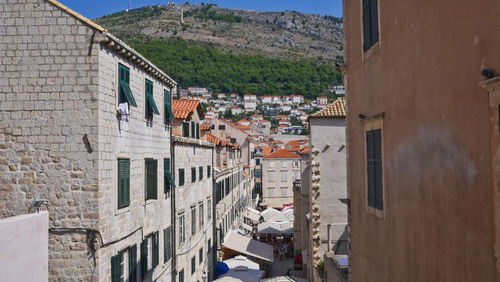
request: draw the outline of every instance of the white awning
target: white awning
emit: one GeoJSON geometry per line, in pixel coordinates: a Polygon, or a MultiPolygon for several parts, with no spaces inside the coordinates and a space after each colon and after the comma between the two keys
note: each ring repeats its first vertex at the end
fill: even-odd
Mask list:
{"type": "Polygon", "coordinates": [[[227,236],[225,241],[222,247],[227,248],[246,255],[267,261],[273,262],[273,246],[258,241],[241,235],[235,232],[230,232],[227,236]]]}

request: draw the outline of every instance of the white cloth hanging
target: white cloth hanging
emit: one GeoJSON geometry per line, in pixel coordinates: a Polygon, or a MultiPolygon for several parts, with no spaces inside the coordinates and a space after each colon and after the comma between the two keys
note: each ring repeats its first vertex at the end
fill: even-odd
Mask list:
{"type": "Polygon", "coordinates": [[[119,120],[122,121],[128,122],[129,120],[129,107],[127,102],[123,102],[125,103],[120,103],[118,109],[117,109],[119,116],[119,120]]]}

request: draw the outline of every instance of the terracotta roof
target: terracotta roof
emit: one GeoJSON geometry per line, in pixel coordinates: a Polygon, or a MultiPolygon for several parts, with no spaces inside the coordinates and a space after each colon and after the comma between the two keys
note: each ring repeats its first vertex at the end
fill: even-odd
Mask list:
{"type": "Polygon", "coordinates": [[[235,128],[243,131],[251,130],[251,127],[249,126],[238,125],[234,125],[235,128]]]}
{"type": "Polygon", "coordinates": [[[318,118],[339,117],[346,117],[346,111],[345,98],[339,98],[330,104],[325,108],[311,115],[310,114],[310,118],[318,118]]]}
{"type": "Polygon", "coordinates": [[[200,130],[203,131],[209,131],[210,129],[210,124],[201,124],[200,126],[200,130]]]}
{"type": "Polygon", "coordinates": [[[190,117],[196,109],[198,111],[202,120],[204,118],[204,114],[199,101],[197,100],[174,99],[173,101],[172,108],[174,115],[175,119],[186,119],[190,117]]]}
{"type": "Polygon", "coordinates": [[[207,142],[210,142],[218,146],[227,146],[229,142],[228,142],[217,137],[209,132],[208,134],[207,132],[206,138],[207,142]]]}
{"type": "Polygon", "coordinates": [[[302,154],[308,154],[309,152],[309,146],[304,146],[302,150],[299,152],[302,154]]]}
{"type": "Polygon", "coordinates": [[[286,158],[300,158],[300,156],[288,150],[281,149],[264,156],[265,159],[275,158],[279,159],[286,158]]]}
{"type": "Polygon", "coordinates": [[[272,146],[259,146],[262,150],[262,155],[265,156],[269,154],[273,151],[274,147],[272,146]]]}
{"type": "MultiPolygon", "coordinates": [[[[286,143],[287,146],[298,147],[300,146],[300,142],[301,140],[293,140],[286,143]]],[[[304,140],[303,141],[303,145],[304,144],[308,143],[309,141],[310,140],[306,139],[304,140]]]]}

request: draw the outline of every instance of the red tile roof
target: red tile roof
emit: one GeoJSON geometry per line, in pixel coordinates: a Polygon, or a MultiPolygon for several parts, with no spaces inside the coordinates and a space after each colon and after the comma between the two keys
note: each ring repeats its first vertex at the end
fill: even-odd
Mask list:
{"type": "Polygon", "coordinates": [[[269,159],[274,158],[274,159],[291,158],[300,158],[300,156],[288,150],[281,149],[264,156],[265,159],[269,159]]]}
{"type": "MultiPolygon", "coordinates": [[[[302,140],[293,140],[286,143],[287,146],[298,147],[300,146],[300,141],[302,140]]],[[[309,140],[308,139],[304,139],[306,140],[303,140],[303,144],[307,144],[309,140]]]]}
{"type": "Polygon", "coordinates": [[[271,153],[274,148],[273,146],[259,146],[262,150],[262,155],[265,156],[271,153]]]}
{"type": "Polygon", "coordinates": [[[302,154],[309,154],[309,146],[304,146],[302,150],[299,152],[302,154]]]}
{"type": "Polygon", "coordinates": [[[196,109],[198,111],[200,115],[200,119],[204,119],[204,114],[199,101],[197,100],[178,99],[174,99],[172,104],[172,108],[174,115],[175,119],[189,119],[196,109]]]}
{"type": "Polygon", "coordinates": [[[200,126],[200,130],[203,131],[209,131],[210,129],[210,124],[201,124],[200,126]]]}

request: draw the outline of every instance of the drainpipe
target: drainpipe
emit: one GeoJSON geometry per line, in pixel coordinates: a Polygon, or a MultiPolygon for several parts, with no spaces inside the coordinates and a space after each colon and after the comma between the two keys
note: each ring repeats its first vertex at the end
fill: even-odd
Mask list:
{"type": "MultiPolygon", "coordinates": [[[[177,273],[176,264],[176,233],[176,200],[175,202],[176,189],[172,189],[171,196],[171,217],[172,235],[171,233],[173,245],[172,252],[172,281],[177,281],[176,277],[177,273]]],[[[170,130],[170,144],[171,166],[171,173],[173,177],[174,185],[175,183],[175,166],[176,162],[175,161],[175,154],[172,129],[173,131],[173,125],[171,125],[170,130]]]]}

